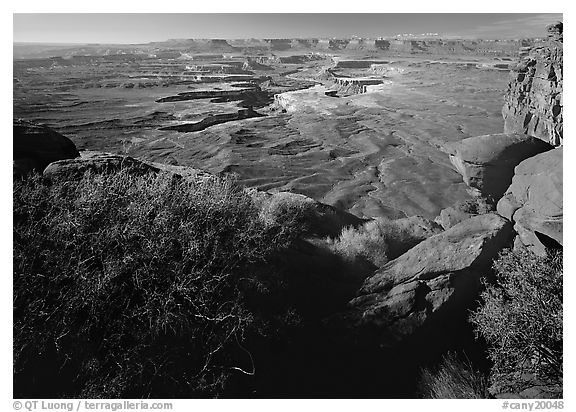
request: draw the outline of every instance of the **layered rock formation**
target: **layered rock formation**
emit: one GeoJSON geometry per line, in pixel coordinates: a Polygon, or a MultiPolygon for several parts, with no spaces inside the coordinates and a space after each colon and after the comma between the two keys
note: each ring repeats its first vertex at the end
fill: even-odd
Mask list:
{"type": "Polygon", "coordinates": [[[562,144],[563,138],[563,99],[562,95],[563,75],[563,23],[557,23],[548,27],[549,38],[545,45],[534,47],[529,51],[523,50],[523,57],[511,74],[511,79],[505,97],[503,112],[505,123],[504,133],[524,133],[536,137],[556,146],[562,144]]]}
{"type": "Polygon", "coordinates": [[[503,40],[499,41],[483,40],[424,38],[400,38],[394,37],[389,39],[361,38],[344,38],[340,39],[328,38],[284,39],[236,39],[232,40],[216,39],[173,39],[165,41],[142,44],[121,45],[115,44],[88,44],[72,46],[44,46],[20,44],[14,46],[14,58],[19,59],[38,58],[51,59],[65,57],[59,61],[64,64],[72,64],[71,58],[113,57],[122,60],[150,59],[159,56],[166,58],[202,58],[210,55],[218,57],[233,53],[267,53],[292,51],[297,52],[317,51],[322,52],[347,51],[366,51],[378,53],[433,54],[485,55],[492,56],[514,56],[520,46],[528,46],[527,40],[503,40]]]}
{"type": "Polygon", "coordinates": [[[340,93],[347,95],[358,94],[366,93],[368,90],[368,86],[372,86],[379,85],[383,83],[383,81],[379,79],[367,78],[346,78],[336,77],[332,79],[332,80],[340,93]]]}
{"type": "Polygon", "coordinates": [[[333,68],[338,69],[367,69],[374,65],[388,64],[388,61],[374,60],[338,60],[333,68]]]}
{"type": "Polygon", "coordinates": [[[227,113],[211,115],[205,118],[199,122],[182,124],[173,126],[166,126],[159,129],[161,130],[172,130],[186,133],[200,131],[213,126],[227,122],[241,120],[256,117],[262,117],[263,115],[249,108],[239,110],[235,113],[227,113]]]}

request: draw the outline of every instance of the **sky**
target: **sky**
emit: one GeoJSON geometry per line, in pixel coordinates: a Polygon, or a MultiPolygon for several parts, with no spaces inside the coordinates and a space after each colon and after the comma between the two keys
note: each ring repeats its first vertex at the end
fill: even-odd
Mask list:
{"type": "Polygon", "coordinates": [[[505,14],[472,13],[462,14],[440,13],[427,14],[403,13],[356,14],[350,13],[324,14],[249,13],[233,14],[152,14],[52,13],[48,14],[14,13],[13,18],[13,42],[69,43],[143,43],[171,39],[194,38],[295,38],[318,37],[386,37],[404,33],[438,33],[440,37],[487,38],[508,38],[541,37],[545,35],[544,27],[548,24],[562,19],[562,14],[505,14]]]}

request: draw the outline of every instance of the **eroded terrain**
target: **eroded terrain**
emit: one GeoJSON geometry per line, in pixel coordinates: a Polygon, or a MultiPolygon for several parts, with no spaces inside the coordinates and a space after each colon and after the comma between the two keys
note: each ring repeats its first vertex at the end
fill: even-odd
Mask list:
{"type": "Polygon", "coordinates": [[[70,56],[14,60],[14,116],[46,125],[71,138],[79,149],[123,153],[158,162],[202,168],[214,173],[233,172],[243,184],[260,189],[297,192],[352,212],[360,217],[421,215],[430,218],[437,216],[440,210],[469,196],[461,176],[453,170],[442,144],[473,136],[501,132],[503,125],[501,110],[509,67],[516,59],[512,51],[455,53],[440,55],[389,50],[326,49],[301,52],[280,42],[272,52],[265,53],[254,46],[218,52],[207,48],[203,51],[70,56]]]}

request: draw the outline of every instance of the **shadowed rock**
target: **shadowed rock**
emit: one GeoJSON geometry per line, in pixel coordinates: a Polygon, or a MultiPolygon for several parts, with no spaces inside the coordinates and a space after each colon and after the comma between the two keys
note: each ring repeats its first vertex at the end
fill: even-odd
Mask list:
{"type": "Polygon", "coordinates": [[[475,136],[447,145],[451,163],[455,166],[456,170],[462,175],[465,183],[469,186],[479,190],[482,195],[491,197],[496,200],[502,196],[510,184],[514,173],[514,169],[521,161],[540,153],[552,149],[552,146],[539,139],[523,134],[495,134],[493,135],[475,136]]]}
{"type": "Polygon", "coordinates": [[[439,330],[452,322],[453,332],[457,332],[467,317],[467,310],[473,307],[478,298],[480,279],[490,273],[492,261],[503,248],[509,245],[513,237],[513,232],[511,223],[497,214],[491,213],[474,217],[460,223],[448,230],[425,240],[398,258],[390,262],[365,281],[359,292],[359,296],[349,303],[349,311],[341,316],[345,324],[377,331],[379,342],[385,346],[391,346],[417,334],[421,336],[433,336],[437,340],[442,340],[442,334],[437,334],[439,330]]]}
{"type": "Polygon", "coordinates": [[[14,176],[22,176],[33,170],[41,171],[49,164],[55,161],[66,159],[72,159],[78,157],[79,153],[74,144],[70,139],[45,126],[40,125],[20,119],[14,119],[13,124],[13,145],[14,176]]]}
{"type": "Polygon", "coordinates": [[[563,177],[562,173],[563,159],[563,151],[561,147],[525,160],[516,167],[512,183],[504,196],[498,203],[497,208],[498,213],[506,218],[514,221],[520,243],[527,247],[534,252],[541,255],[545,253],[546,243],[550,246],[547,238],[554,240],[559,245],[563,245],[563,177]]]}

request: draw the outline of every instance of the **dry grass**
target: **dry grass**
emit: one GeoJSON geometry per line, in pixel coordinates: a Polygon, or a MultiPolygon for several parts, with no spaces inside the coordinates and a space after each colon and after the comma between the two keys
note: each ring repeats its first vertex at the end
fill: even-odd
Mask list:
{"type": "Polygon", "coordinates": [[[315,202],[313,199],[297,194],[286,192],[282,192],[274,195],[268,199],[258,201],[260,210],[260,216],[267,225],[272,225],[278,227],[299,227],[301,231],[306,232],[310,229],[310,224],[315,215],[315,202]]]}
{"type": "Polygon", "coordinates": [[[349,262],[355,262],[357,259],[362,258],[379,267],[388,262],[388,258],[386,254],[388,249],[385,232],[382,227],[375,220],[357,228],[349,227],[344,228],[337,239],[328,239],[328,245],[332,251],[349,262]]]}
{"type": "Polygon", "coordinates": [[[16,183],[14,189],[14,390],[16,397],[189,397],[218,395],[232,375],[251,375],[254,367],[252,355],[244,346],[247,336],[261,336],[291,309],[281,305],[275,293],[282,281],[269,260],[295,237],[298,227],[269,225],[261,219],[252,199],[229,179],[218,178],[195,184],[163,174],[135,177],[124,171],[113,175],[95,175],[87,173],[81,181],[45,183],[39,175],[16,183]]]}
{"type": "Polygon", "coordinates": [[[469,362],[461,361],[454,353],[450,353],[443,358],[443,360],[436,370],[424,369],[421,376],[420,385],[420,390],[423,397],[434,399],[484,399],[490,397],[488,390],[488,378],[481,373],[475,370],[469,362]]]}
{"type": "Polygon", "coordinates": [[[417,233],[412,227],[403,225],[394,220],[380,219],[375,219],[357,228],[349,227],[343,229],[339,237],[335,239],[327,239],[328,247],[335,253],[347,261],[353,262],[360,258],[368,261],[378,267],[382,266],[392,259],[394,259],[426,238],[421,233],[417,233]]]}

